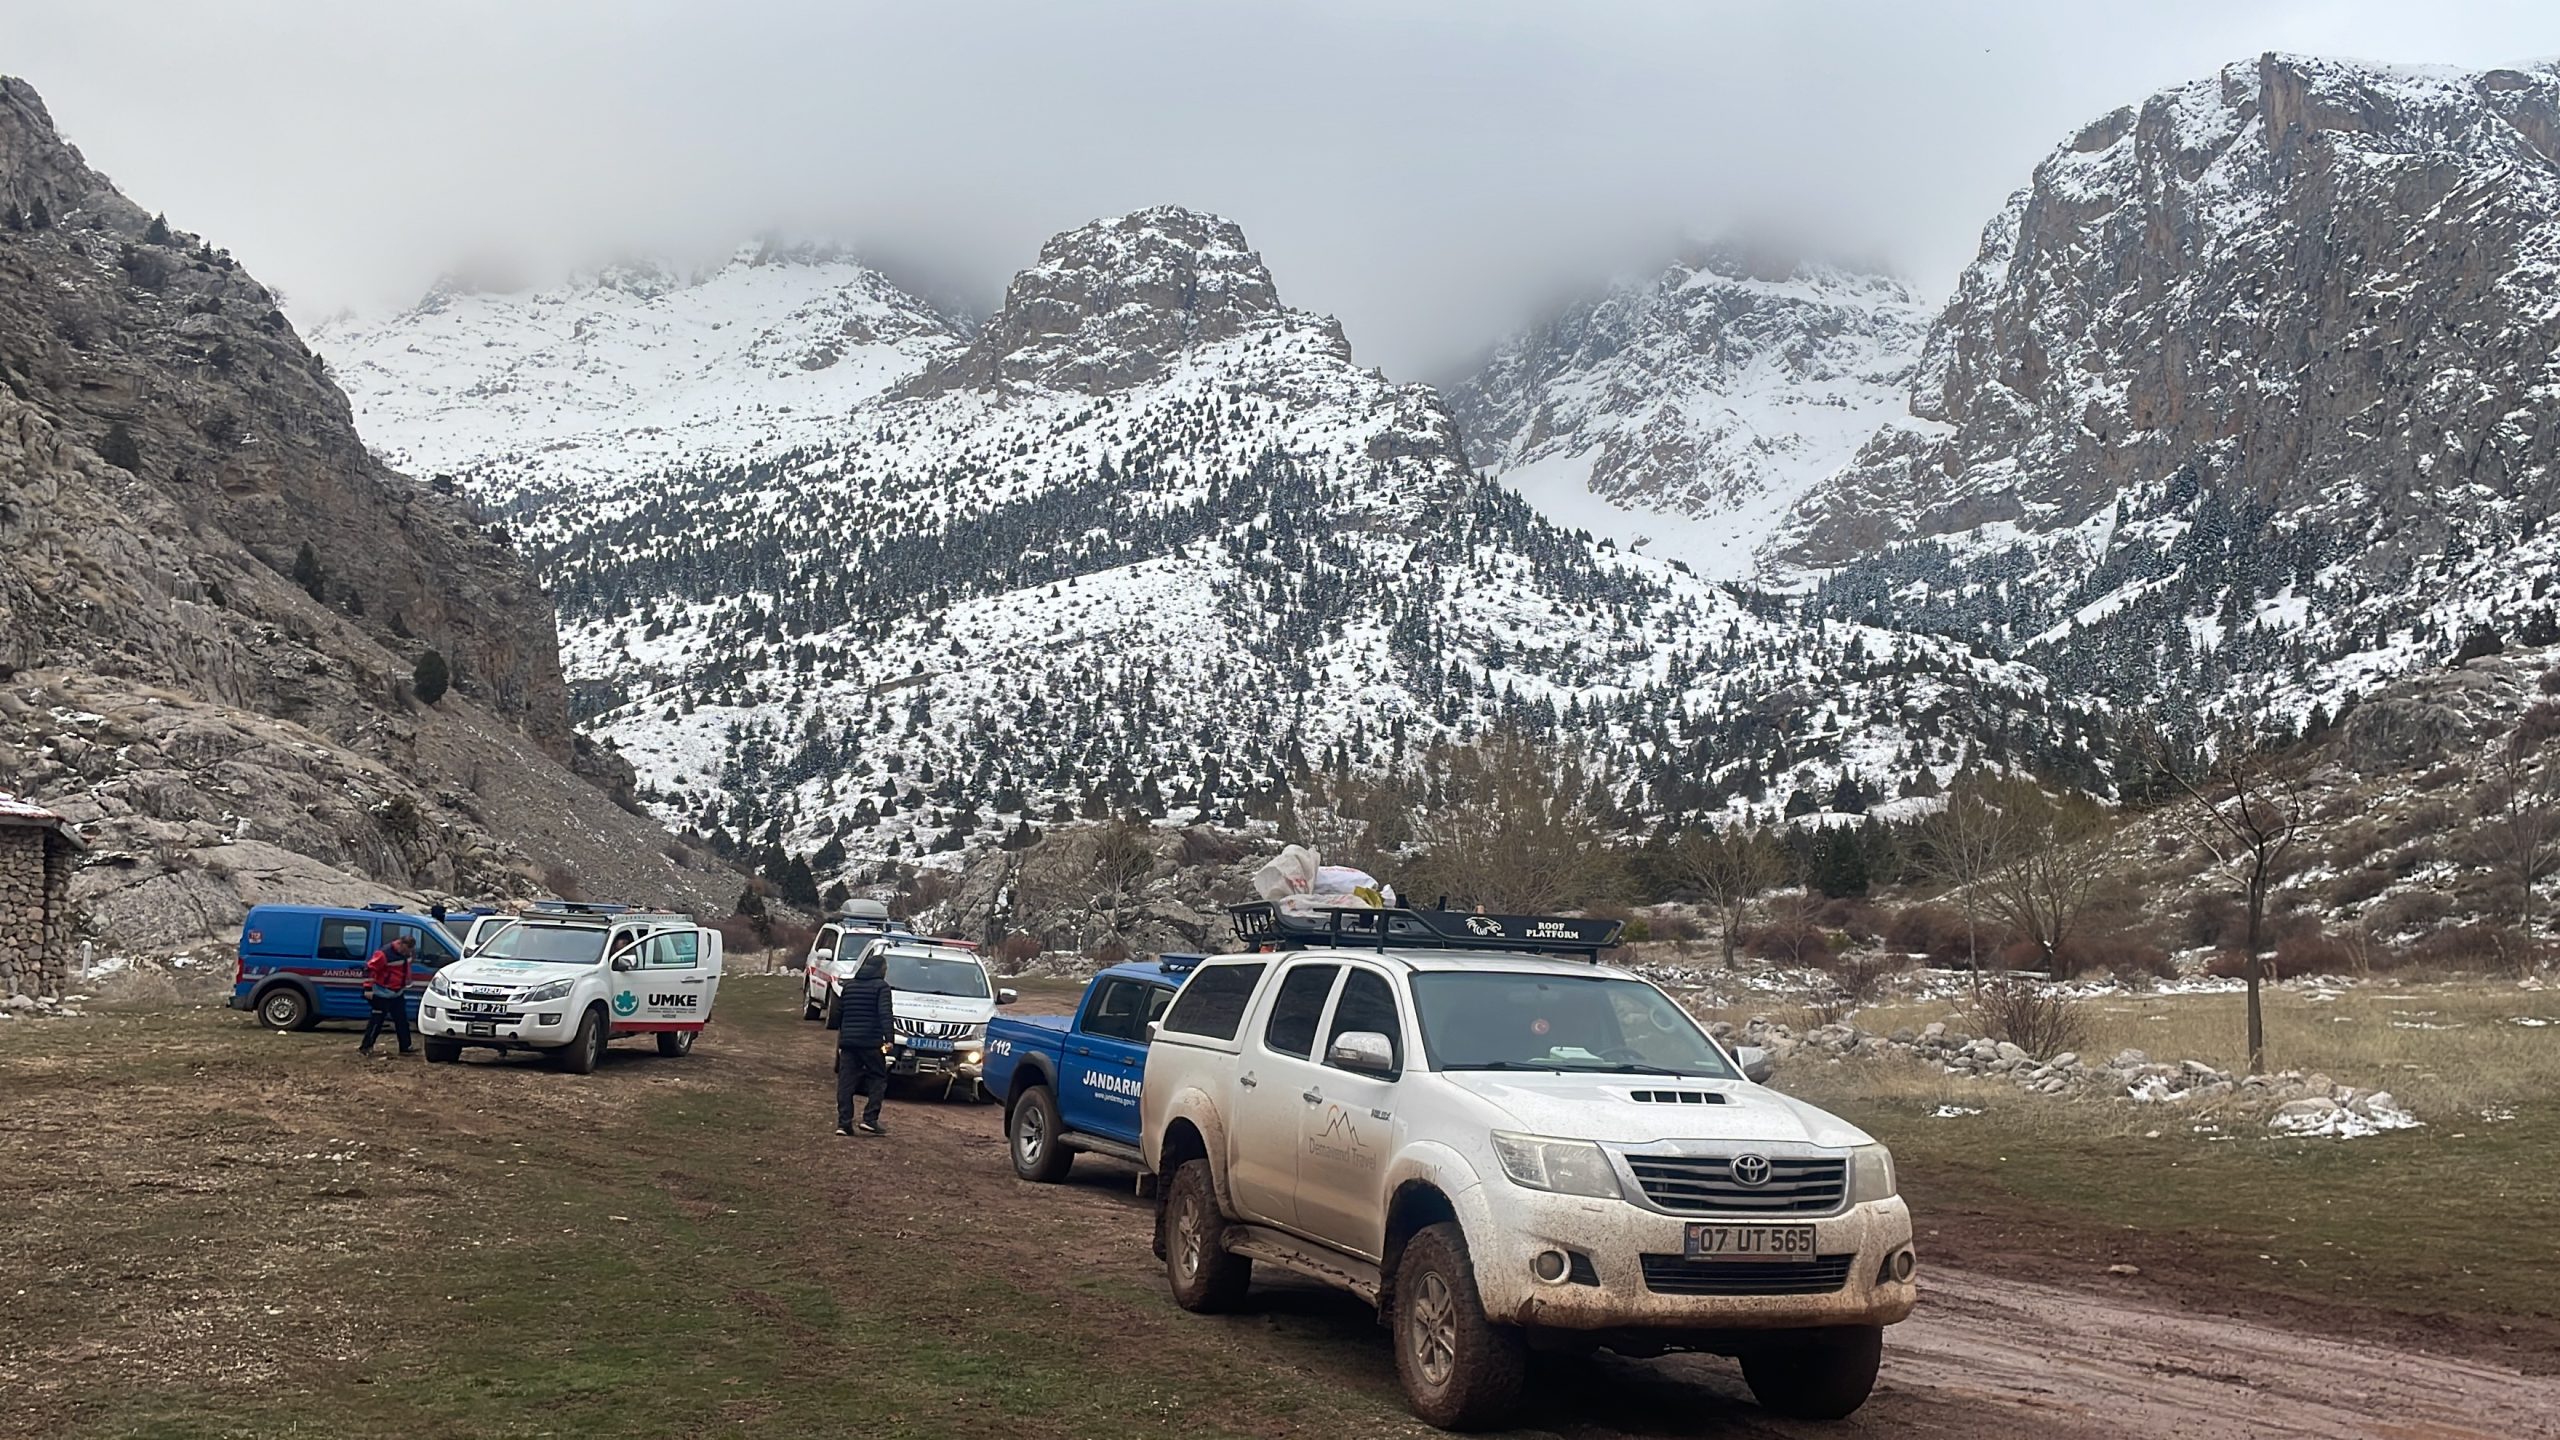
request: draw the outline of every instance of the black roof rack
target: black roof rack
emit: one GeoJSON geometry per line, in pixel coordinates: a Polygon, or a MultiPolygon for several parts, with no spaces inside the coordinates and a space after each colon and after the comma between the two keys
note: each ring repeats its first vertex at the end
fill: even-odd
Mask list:
{"type": "Polygon", "coordinates": [[[1617,944],[1624,922],[1613,919],[1534,915],[1505,915],[1405,908],[1327,907],[1310,914],[1287,914],[1268,901],[1228,906],[1234,933],[1249,949],[1272,950],[1330,947],[1483,950],[1566,956],[1596,960],[1599,952],[1617,944]]]}

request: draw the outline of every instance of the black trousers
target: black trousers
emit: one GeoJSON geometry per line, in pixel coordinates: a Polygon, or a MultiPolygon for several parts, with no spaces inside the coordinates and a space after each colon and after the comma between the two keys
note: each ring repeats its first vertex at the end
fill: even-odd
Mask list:
{"type": "Polygon", "coordinates": [[[838,1129],[851,1130],[854,1124],[854,1100],[858,1091],[866,1098],[862,1121],[876,1124],[880,1116],[889,1081],[887,1057],[874,1045],[856,1048],[839,1048],[837,1055],[836,1084],[838,1129]]]}
{"type": "Polygon", "coordinates": [[[405,995],[394,994],[386,998],[370,998],[371,1012],[360,1045],[360,1052],[370,1052],[388,1021],[394,1029],[400,1051],[407,1054],[413,1046],[405,995]]]}

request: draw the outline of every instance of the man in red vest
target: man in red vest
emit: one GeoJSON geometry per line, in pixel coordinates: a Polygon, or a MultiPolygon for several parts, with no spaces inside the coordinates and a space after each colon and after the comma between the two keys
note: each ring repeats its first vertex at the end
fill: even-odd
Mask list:
{"type": "Polygon", "coordinates": [[[414,1052],[407,1006],[411,959],[415,948],[415,940],[404,933],[370,955],[365,968],[365,987],[371,1013],[358,1052],[369,1057],[387,1019],[393,1025],[401,1055],[414,1052]]]}

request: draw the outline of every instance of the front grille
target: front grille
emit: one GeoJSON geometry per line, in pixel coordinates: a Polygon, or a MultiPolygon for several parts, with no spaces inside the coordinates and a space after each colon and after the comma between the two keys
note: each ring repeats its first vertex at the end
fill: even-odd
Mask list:
{"type": "Polygon", "coordinates": [[[1765,1184],[1746,1186],[1732,1176],[1732,1155],[1684,1156],[1630,1154],[1625,1158],[1649,1201],[1665,1210],[1684,1213],[1823,1214],[1839,1208],[1845,1192],[1846,1160],[1841,1158],[1768,1157],[1769,1174],[1765,1184]]]}
{"type": "Polygon", "coordinates": [[[935,1038],[959,1038],[970,1034],[976,1027],[975,1022],[963,1022],[912,1020],[900,1018],[894,1022],[896,1034],[935,1038]]]}
{"type": "Polygon", "coordinates": [[[466,987],[461,988],[459,998],[465,1001],[476,1002],[503,1002],[513,1000],[515,992],[512,988],[466,987]]]}
{"type": "Polygon", "coordinates": [[[1796,1261],[1695,1260],[1679,1255],[1647,1254],[1640,1257],[1647,1289],[1660,1294],[1699,1296],[1805,1295],[1834,1293],[1842,1289],[1855,1255],[1836,1255],[1796,1261]]]}

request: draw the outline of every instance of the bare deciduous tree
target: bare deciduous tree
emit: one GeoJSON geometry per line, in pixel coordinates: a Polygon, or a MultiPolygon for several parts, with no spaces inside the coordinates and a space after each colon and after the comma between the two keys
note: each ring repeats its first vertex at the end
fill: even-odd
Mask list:
{"type": "Polygon", "coordinates": [[[1531,737],[1505,730],[1469,746],[1434,747],[1423,759],[1441,778],[1446,798],[1429,817],[1416,819],[1416,837],[1424,852],[1396,887],[1410,903],[1425,904],[1444,894],[1454,904],[1479,905],[1496,912],[1539,913],[1581,908],[1615,897],[1624,868],[1597,811],[1606,787],[1588,780],[1577,763],[1531,737]]]}
{"type": "Polygon", "coordinates": [[[2064,950],[2099,897],[2106,871],[2098,840],[2101,817],[2096,805],[2076,795],[2057,799],[2026,779],[2007,778],[1986,782],[1984,801],[2002,816],[2010,835],[2005,851],[1984,879],[1985,909],[2035,946],[2048,973],[2063,979],[2064,950]]]}
{"type": "Polygon", "coordinates": [[[1663,863],[1677,885],[1696,893],[1701,903],[1716,914],[1720,925],[1722,962],[1729,968],[1735,963],[1739,933],[1746,926],[1750,905],[1776,884],[1784,872],[1784,860],[1776,846],[1757,830],[1735,825],[1722,827],[1700,826],[1681,831],[1667,848],[1663,863]]]}
{"type": "Polygon", "coordinates": [[[2021,829],[2016,819],[1993,803],[1985,792],[1992,788],[1978,775],[1960,777],[1948,794],[1945,807],[1921,826],[1916,855],[1923,872],[1945,889],[1964,919],[1967,936],[1967,958],[1976,997],[1981,991],[1980,922],[1987,903],[1989,882],[2012,857],[2021,829]]]}
{"type": "Polygon", "coordinates": [[[2246,998],[2246,1036],[2249,1074],[2264,1073],[2265,1043],[2262,997],[2268,902],[2285,860],[2301,839],[2309,814],[2309,794],[2302,763],[2260,747],[2246,732],[2229,731],[2218,739],[2208,759],[2190,763],[2156,731],[2142,738],[2141,749],[2153,770],[2181,800],[2177,808],[2191,837],[2210,855],[2215,869],[2241,899],[2245,920],[2243,974],[2246,998]]]}
{"type": "Polygon", "coordinates": [[[2474,833],[2480,856],[2510,893],[2519,946],[2514,963],[2520,971],[2536,969],[2542,949],[2536,931],[2539,883],[2560,869],[2560,768],[2537,764],[2537,737],[2522,727],[2497,752],[2489,780],[2473,797],[2481,824],[2474,833]]]}

